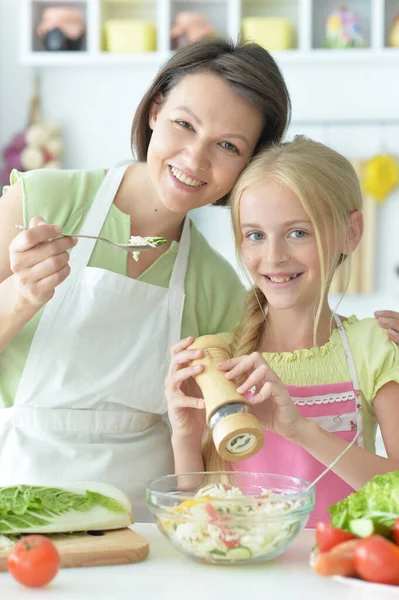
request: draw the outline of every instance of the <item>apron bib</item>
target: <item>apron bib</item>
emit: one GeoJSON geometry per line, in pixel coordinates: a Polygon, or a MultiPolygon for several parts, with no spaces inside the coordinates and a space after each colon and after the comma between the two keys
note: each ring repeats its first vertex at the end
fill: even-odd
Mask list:
{"type": "MultiPolygon", "coordinates": [[[[346,334],[338,315],[334,315],[343,346],[351,378],[349,382],[308,386],[286,386],[297,409],[305,417],[317,422],[321,428],[340,437],[350,444],[359,430],[360,434],[356,443],[363,448],[362,407],[358,381],[355,367],[346,334]]],[[[279,435],[265,430],[265,443],[261,450],[251,458],[235,463],[234,468],[242,471],[275,473],[303,478],[311,482],[327,468],[303,448],[279,435]]],[[[331,522],[327,507],[356,491],[331,470],[316,485],[316,505],[308,520],[307,527],[315,527],[318,521],[331,522]]]]}
{"type": "MultiPolygon", "coordinates": [[[[173,457],[168,426],[162,418],[167,409],[164,393],[164,380],[167,373],[170,346],[180,339],[181,324],[184,302],[184,284],[190,245],[190,222],[186,217],[177,255],[168,289],[148,284],[105,270],[87,266],[95,244],[95,240],[79,240],[70,255],[71,274],[56,290],[54,297],[46,306],[33,339],[13,407],[0,410],[0,485],[26,484],[53,485],[68,481],[99,481],[115,485],[127,494],[131,500],[136,521],[150,520],[145,505],[145,485],[150,478],[173,472],[173,457]]],[[[106,174],[80,232],[98,236],[129,163],[119,164],[106,174]]]]}

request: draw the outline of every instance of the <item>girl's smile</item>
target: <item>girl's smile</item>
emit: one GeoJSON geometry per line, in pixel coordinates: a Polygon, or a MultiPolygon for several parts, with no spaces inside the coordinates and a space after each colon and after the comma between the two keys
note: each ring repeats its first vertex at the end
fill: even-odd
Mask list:
{"type": "Polygon", "coordinates": [[[276,288],[280,288],[285,287],[289,285],[297,283],[302,275],[302,273],[279,273],[277,274],[268,274],[264,275],[265,281],[266,279],[266,284],[276,288]]]}

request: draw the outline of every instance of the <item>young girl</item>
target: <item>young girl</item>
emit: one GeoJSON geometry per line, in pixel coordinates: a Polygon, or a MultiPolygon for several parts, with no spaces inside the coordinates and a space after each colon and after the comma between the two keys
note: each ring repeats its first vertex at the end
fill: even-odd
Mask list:
{"type": "MultiPolygon", "coordinates": [[[[254,282],[241,324],[230,339],[234,358],[219,365],[227,378],[241,382],[237,392],[250,396],[253,409],[265,428],[265,442],[261,451],[251,458],[227,466],[234,469],[289,474],[312,481],[357,437],[356,443],[319,482],[316,489],[316,507],[309,522],[312,527],[319,520],[328,518],[327,507],[362,486],[375,474],[399,469],[399,444],[397,433],[399,418],[399,355],[397,346],[387,338],[374,319],[343,318],[334,313],[328,305],[328,291],[335,270],[341,262],[348,260],[360,241],[363,229],[361,192],[355,170],[343,156],[321,144],[300,136],[292,142],[278,145],[260,154],[240,177],[232,194],[232,214],[237,248],[254,282]],[[381,428],[388,458],[375,456],[375,435],[378,422],[381,428]]],[[[202,351],[188,350],[192,337],[173,346],[172,362],[166,384],[176,471],[211,470],[222,466],[212,444],[206,444],[203,455],[201,451],[204,429],[203,400],[184,394],[189,379],[204,367],[189,367],[190,360],[201,356],[202,351]]]]}

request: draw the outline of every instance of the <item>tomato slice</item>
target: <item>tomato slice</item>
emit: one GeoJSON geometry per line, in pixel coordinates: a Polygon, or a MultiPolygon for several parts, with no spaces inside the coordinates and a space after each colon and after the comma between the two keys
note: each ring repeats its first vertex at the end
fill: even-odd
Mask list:
{"type": "Polygon", "coordinates": [[[58,571],[60,566],[60,557],[57,549],[50,539],[41,535],[30,535],[19,540],[11,551],[8,557],[8,570],[13,577],[20,583],[29,587],[41,587],[46,585],[54,578],[58,571]]]}
{"type": "Polygon", "coordinates": [[[334,527],[330,524],[323,522],[318,522],[316,526],[316,543],[320,552],[322,553],[327,552],[340,543],[357,538],[352,534],[334,527]]]}
{"type": "Polygon", "coordinates": [[[361,578],[369,582],[395,585],[399,585],[399,550],[398,546],[379,535],[373,535],[361,540],[355,551],[354,558],[354,564],[356,571],[361,578]]]}
{"type": "Polygon", "coordinates": [[[221,514],[217,511],[213,505],[208,503],[207,505],[206,503],[205,509],[211,521],[220,521],[222,517],[221,518],[221,514]]]}

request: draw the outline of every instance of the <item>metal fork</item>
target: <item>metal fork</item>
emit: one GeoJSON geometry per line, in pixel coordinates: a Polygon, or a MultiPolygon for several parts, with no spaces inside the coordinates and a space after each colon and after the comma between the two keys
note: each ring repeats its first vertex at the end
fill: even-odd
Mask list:
{"type": "MultiPolygon", "coordinates": [[[[106,238],[95,236],[75,234],[65,234],[61,233],[58,237],[73,237],[80,238],[93,239],[107,243],[112,246],[119,249],[129,252],[138,252],[150,250],[157,248],[161,244],[153,245],[134,245],[114,243],[106,238]]],[[[27,228],[21,225],[15,225],[16,229],[23,230],[27,230],[27,228]]]]}

